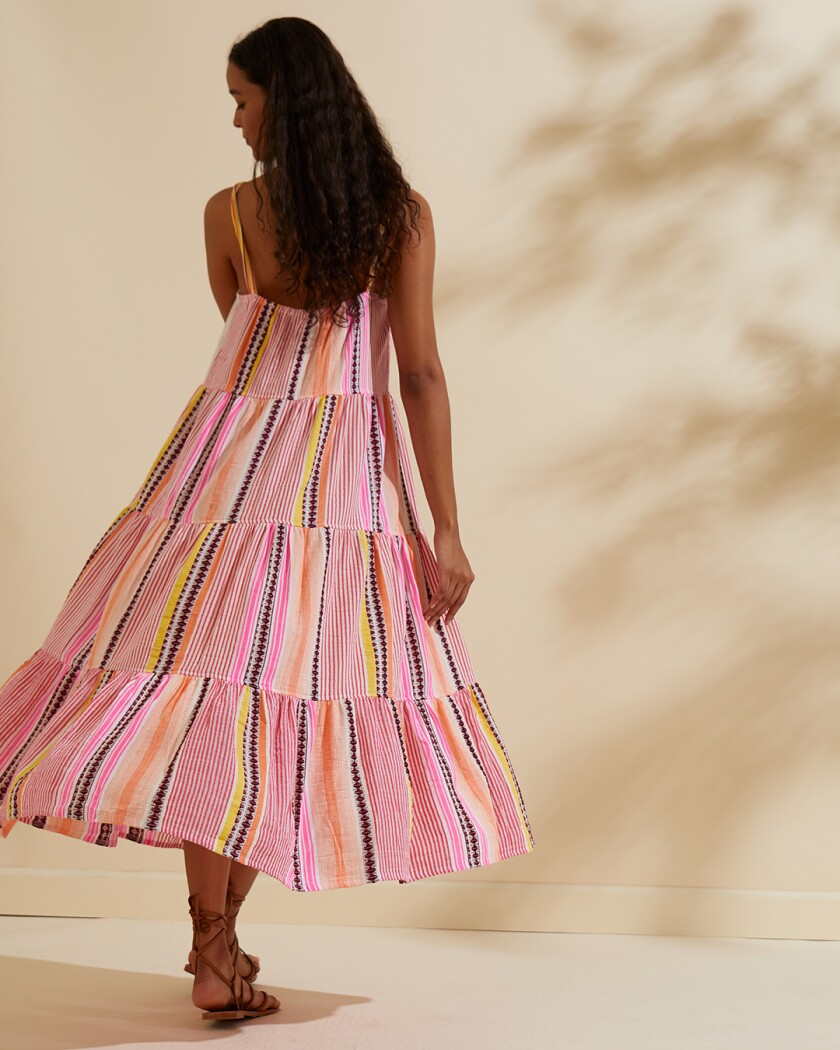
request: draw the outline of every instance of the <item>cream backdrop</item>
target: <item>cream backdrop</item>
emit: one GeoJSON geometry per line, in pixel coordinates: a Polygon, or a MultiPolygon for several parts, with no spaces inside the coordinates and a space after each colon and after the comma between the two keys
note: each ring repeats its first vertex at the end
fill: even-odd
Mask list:
{"type": "MultiPolygon", "coordinates": [[[[202,220],[206,198],[250,173],[251,155],[235,128],[225,80],[226,52],[234,38],[270,16],[296,13],[317,22],[339,47],[382,122],[409,179],[431,202],[437,235],[436,327],[453,409],[454,462],[461,533],[477,578],[458,619],[520,780],[537,846],[533,853],[474,871],[415,882],[297,895],[264,874],[256,883],[248,917],[265,921],[738,936],[837,938],[840,853],[834,833],[840,774],[840,588],[838,312],[840,205],[840,13],[819,0],[764,0],[740,6],[648,0],[524,2],[311,2],[287,9],[262,2],[2,2],[2,438],[3,678],[39,646],[98,535],[135,490],[210,359],[222,322],[206,280],[202,220]]],[[[0,846],[5,910],[21,914],[185,916],[182,853],[125,843],[107,850],[18,824],[0,846]]],[[[433,525],[415,472],[425,526],[433,525]]]]}

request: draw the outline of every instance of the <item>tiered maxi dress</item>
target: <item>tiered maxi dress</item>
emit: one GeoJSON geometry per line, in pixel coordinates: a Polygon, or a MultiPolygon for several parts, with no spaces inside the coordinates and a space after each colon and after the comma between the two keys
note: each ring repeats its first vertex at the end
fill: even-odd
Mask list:
{"type": "Polygon", "coordinates": [[[410,881],[473,868],[532,851],[534,840],[513,766],[473,668],[456,618],[427,624],[422,611],[439,578],[435,556],[419,519],[405,434],[388,387],[391,342],[386,299],[361,292],[358,319],[343,327],[304,309],[275,304],[256,292],[238,210],[236,183],[229,202],[249,292],[237,293],[204,378],[189,399],[137,492],[107,527],[72,585],[41,647],[0,686],[0,837],[5,838],[17,821],[109,848],[120,840],[173,849],[187,840],[257,868],[295,891],[315,891],[389,880],[410,881]]]}

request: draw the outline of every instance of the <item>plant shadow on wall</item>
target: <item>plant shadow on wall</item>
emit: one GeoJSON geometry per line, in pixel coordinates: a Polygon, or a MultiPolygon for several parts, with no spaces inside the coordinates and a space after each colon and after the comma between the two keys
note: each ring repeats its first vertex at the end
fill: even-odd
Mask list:
{"type": "MultiPolygon", "coordinates": [[[[648,836],[638,863],[655,858],[656,871],[639,868],[639,881],[674,885],[686,871],[697,885],[714,884],[717,856],[742,838],[755,805],[818,766],[836,768],[840,739],[840,706],[833,697],[840,672],[840,586],[818,569],[820,547],[835,566],[840,545],[835,496],[840,480],[840,345],[814,328],[814,315],[836,317],[836,233],[840,224],[840,94],[836,85],[837,41],[814,36],[820,55],[803,70],[760,35],[759,8],[730,7],[664,27],[638,3],[623,25],[594,5],[584,17],[564,2],[549,9],[566,63],[574,63],[575,88],[555,116],[536,129],[521,154],[555,159],[558,176],[533,211],[540,221],[521,267],[533,303],[549,300],[558,317],[586,294],[594,331],[556,349],[555,380],[584,372],[619,405],[597,435],[523,473],[500,494],[521,510],[556,495],[596,523],[559,586],[558,681],[566,660],[574,660],[579,681],[609,665],[612,711],[595,689],[590,697],[558,690],[556,702],[568,709],[584,704],[604,727],[597,744],[560,766],[549,833],[583,859],[621,853],[648,836]],[[608,369],[635,357],[650,381],[615,388],[608,369]],[[599,324],[599,311],[627,318],[622,331],[599,324]],[[706,352],[715,370],[702,381],[696,355],[706,352]],[[704,350],[705,330],[717,340],[704,350]]],[[[811,870],[819,870],[819,828],[813,822],[811,870]]]]}

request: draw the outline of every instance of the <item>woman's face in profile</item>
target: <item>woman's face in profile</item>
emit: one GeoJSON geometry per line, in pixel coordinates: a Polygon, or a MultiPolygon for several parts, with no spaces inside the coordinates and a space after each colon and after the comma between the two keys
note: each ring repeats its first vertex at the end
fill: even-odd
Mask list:
{"type": "Polygon", "coordinates": [[[260,127],[262,121],[265,92],[261,87],[247,80],[242,71],[234,63],[228,63],[226,76],[229,91],[236,103],[233,121],[234,126],[241,129],[246,142],[251,148],[255,158],[259,159],[257,155],[260,127]]]}

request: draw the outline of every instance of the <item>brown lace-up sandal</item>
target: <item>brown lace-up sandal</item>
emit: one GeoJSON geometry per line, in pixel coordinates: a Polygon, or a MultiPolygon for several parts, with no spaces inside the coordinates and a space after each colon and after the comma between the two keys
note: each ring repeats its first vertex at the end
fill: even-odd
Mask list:
{"type": "MultiPolygon", "coordinates": [[[[253,982],[260,970],[259,957],[250,955],[239,946],[237,933],[234,933],[234,941],[229,946],[235,967],[239,956],[245,959],[249,967],[248,973],[239,973],[245,980],[253,982]]],[[[225,913],[226,917],[236,916],[245,897],[233,893],[228,886],[226,898],[226,908],[225,913]]],[[[185,972],[195,975],[196,938],[193,933],[193,943],[189,953],[188,962],[184,967],[185,972]]]]}
{"type": "Polygon", "coordinates": [[[202,948],[196,948],[195,967],[200,959],[230,988],[233,1000],[220,1010],[202,1010],[202,1020],[223,1020],[249,1018],[267,1015],[277,1012],[282,1004],[268,1005],[272,997],[266,991],[255,989],[234,968],[232,979],[223,974],[205,954],[208,947],[219,935],[226,938],[227,918],[224,913],[200,908],[200,895],[190,895],[190,913],[193,923],[194,938],[197,944],[199,931],[207,934],[215,926],[215,931],[202,948]]]}

